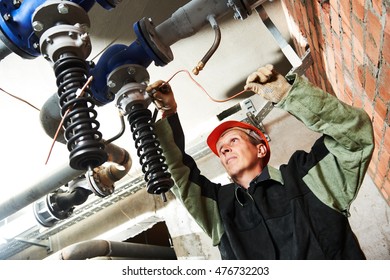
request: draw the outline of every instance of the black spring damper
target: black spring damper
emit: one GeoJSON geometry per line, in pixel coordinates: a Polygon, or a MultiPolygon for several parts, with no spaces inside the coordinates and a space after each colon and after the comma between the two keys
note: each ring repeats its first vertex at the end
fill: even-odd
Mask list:
{"type": "Polygon", "coordinates": [[[160,147],[160,143],[154,131],[152,120],[152,115],[151,111],[144,107],[142,104],[134,103],[131,108],[128,119],[135,143],[135,145],[144,176],[144,179],[147,184],[147,189],[148,193],[161,195],[164,201],[166,201],[165,193],[173,186],[173,181],[166,165],[162,150],[160,147]]]}
{"type": "Polygon", "coordinates": [[[58,88],[59,104],[61,108],[61,114],[63,118],[64,134],[67,143],[67,147],[70,152],[69,158],[71,167],[77,170],[88,170],[101,165],[107,160],[107,155],[104,149],[104,145],[102,142],[102,135],[98,130],[100,126],[99,122],[96,120],[97,114],[90,90],[86,88],[83,95],[77,96],[77,90],[82,88],[85,84],[87,80],[88,69],[87,62],[84,60],[72,55],[64,55],[54,63],[54,69],[58,88]]]}

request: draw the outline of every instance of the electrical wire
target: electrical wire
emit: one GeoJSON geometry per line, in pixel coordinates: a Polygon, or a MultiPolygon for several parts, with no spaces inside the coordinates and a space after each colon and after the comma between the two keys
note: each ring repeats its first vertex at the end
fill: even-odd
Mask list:
{"type": "Polygon", "coordinates": [[[27,104],[38,111],[39,111],[41,110],[27,101],[23,99],[8,92],[2,88],[0,88],[0,92],[1,90],[4,94],[5,93],[13,98],[14,98],[27,104]]]}
{"type": "MultiPolygon", "coordinates": [[[[74,107],[72,106],[68,108],[64,114],[59,124],[56,132],[54,138],[53,136],[53,141],[49,151],[48,156],[46,160],[45,164],[47,164],[51,155],[53,148],[59,133],[61,130],[65,118],[72,109],[74,107]]],[[[76,98],[82,97],[84,94],[85,90],[89,85],[91,82],[93,78],[93,76],[90,76],[82,88],[77,91],[79,92],[76,92],[76,98]]]]}
{"type": "Polygon", "coordinates": [[[121,128],[119,132],[114,136],[111,138],[107,140],[103,141],[105,145],[109,144],[118,139],[124,134],[126,126],[125,125],[124,117],[122,113],[119,112],[119,116],[121,123],[121,128]]]}
{"type": "MultiPolygon", "coordinates": [[[[241,91],[237,93],[232,96],[225,99],[217,99],[211,96],[202,85],[195,80],[192,76],[188,70],[183,69],[174,73],[165,83],[165,84],[170,82],[177,74],[182,73],[186,73],[193,82],[209,97],[212,101],[221,103],[222,102],[226,102],[237,97],[247,91],[245,90],[241,91]]],[[[60,124],[59,124],[56,132],[45,164],[47,164],[49,160],[51,154],[55,143],[62,126],[65,118],[72,108],[69,108],[65,113],[61,120],[60,124]]],[[[81,89],[79,94],[77,98],[82,96],[83,95],[85,90],[89,85],[93,78],[91,75],[83,87],[81,89]]],[[[122,124],[122,129],[119,134],[115,136],[111,139],[107,140],[107,143],[111,143],[113,141],[117,139],[123,134],[124,130],[123,126],[122,124]]],[[[18,99],[23,101],[32,106],[32,105],[27,102],[23,100],[18,98],[18,99]]],[[[155,110],[154,117],[155,119],[156,117],[156,112],[155,110]]],[[[33,107],[37,109],[37,108],[33,106],[33,107]]],[[[8,94],[10,93],[5,92],[8,94]]],[[[0,90],[2,90],[1,87],[0,90]]],[[[123,118],[122,121],[123,123],[123,118]]]]}
{"type": "Polygon", "coordinates": [[[208,96],[211,100],[215,102],[220,103],[226,102],[233,99],[246,92],[248,91],[246,90],[244,90],[237,93],[232,96],[225,99],[216,99],[209,94],[202,85],[195,80],[192,76],[188,70],[182,69],[173,74],[165,83],[169,83],[177,74],[182,73],[186,73],[193,82],[208,96]]]}

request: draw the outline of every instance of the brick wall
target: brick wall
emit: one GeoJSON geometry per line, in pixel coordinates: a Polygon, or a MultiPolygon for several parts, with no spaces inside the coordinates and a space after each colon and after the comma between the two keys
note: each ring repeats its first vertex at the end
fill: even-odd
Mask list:
{"type": "Polygon", "coordinates": [[[309,47],[315,64],[306,73],[307,77],[315,84],[348,104],[365,109],[372,119],[375,136],[375,149],[368,173],[372,178],[386,201],[390,206],[390,130],[389,126],[390,118],[389,108],[390,104],[390,0],[282,0],[283,7],[297,53],[302,56],[309,47]]]}

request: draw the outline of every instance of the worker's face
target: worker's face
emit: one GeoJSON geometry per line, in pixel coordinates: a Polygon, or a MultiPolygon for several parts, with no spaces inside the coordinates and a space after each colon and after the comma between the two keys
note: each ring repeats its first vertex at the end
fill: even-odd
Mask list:
{"type": "Polygon", "coordinates": [[[249,137],[244,131],[233,129],[231,129],[221,136],[217,142],[216,147],[222,164],[225,168],[227,172],[233,179],[237,176],[241,176],[243,172],[250,171],[261,172],[262,169],[261,160],[266,154],[267,150],[264,144],[255,145],[250,142],[249,137]]]}

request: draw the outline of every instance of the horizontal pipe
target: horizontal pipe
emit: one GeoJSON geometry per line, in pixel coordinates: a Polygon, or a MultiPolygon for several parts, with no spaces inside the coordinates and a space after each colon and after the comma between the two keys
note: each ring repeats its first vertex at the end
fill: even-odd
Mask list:
{"type": "MultiPolygon", "coordinates": [[[[8,199],[0,204],[0,220],[1,220],[13,214],[39,199],[65,185],[84,173],[86,171],[72,169],[67,162],[66,164],[58,167],[45,177],[45,176],[40,180],[34,184],[8,199]]],[[[113,165],[103,168],[102,169],[101,174],[97,173],[103,184],[105,184],[110,187],[113,183],[119,180],[127,174],[131,168],[132,162],[129,152],[111,143],[106,145],[109,161],[111,161],[121,165],[123,168],[113,165]]]]}
{"type": "Polygon", "coordinates": [[[55,170],[51,172],[47,176],[43,176],[39,181],[27,188],[23,189],[23,191],[16,194],[0,204],[0,220],[4,219],[20,210],[49,193],[54,191],[85,172],[85,171],[76,170],[71,168],[67,162],[64,166],[60,166],[55,170]]]}
{"type": "Polygon", "coordinates": [[[54,260],[84,260],[99,257],[109,256],[114,257],[125,257],[131,259],[156,259],[173,260],[177,259],[174,249],[169,247],[134,243],[102,240],[87,240],[89,241],[84,241],[68,246],[48,257],[45,259],[54,260]]]}

